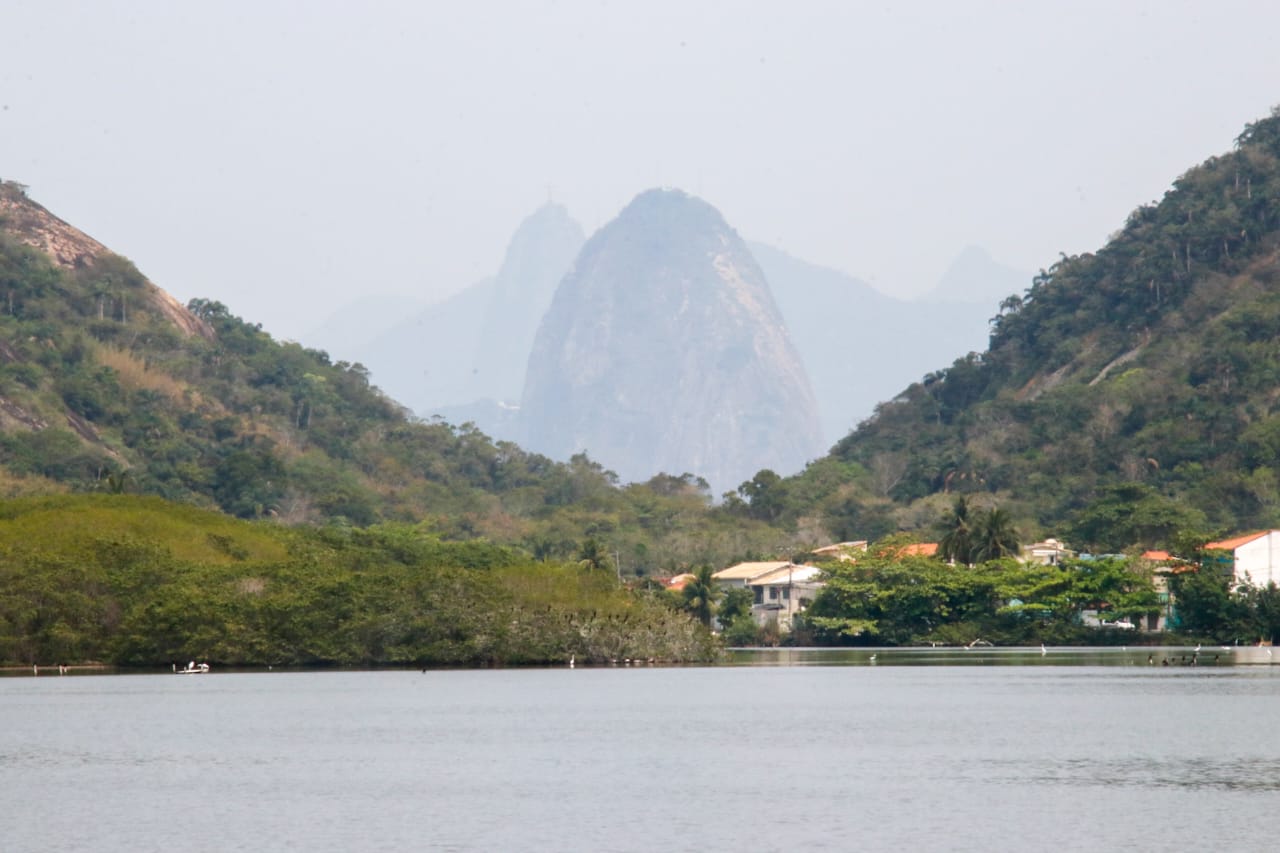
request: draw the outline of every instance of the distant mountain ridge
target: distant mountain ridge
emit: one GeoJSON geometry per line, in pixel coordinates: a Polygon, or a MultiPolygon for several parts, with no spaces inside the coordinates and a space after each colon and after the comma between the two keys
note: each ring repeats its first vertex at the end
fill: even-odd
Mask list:
{"type": "Polygon", "coordinates": [[[369,367],[378,384],[422,417],[473,410],[488,429],[500,424],[484,414],[518,402],[523,387],[525,367],[539,321],[548,308],[555,289],[586,237],[562,205],[548,203],[525,219],[513,234],[498,273],[470,286],[444,300],[409,313],[386,313],[381,324],[361,309],[369,303],[368,297],[345,307],[316,332],[316,338],[336,353],[369,367]]]}
{"type": "Polygon", "coordinates": [[[997,311],[996,303],[964,303],[952,305],[895,299],[844,273],[810,264],[764,244],[750,243],[750,248],[769,282],[773,295],[808,371],[820,409],[824,438],[828,446],[844,437],[873,412],[877,404],[896,395],[904,385],[957,357],[986,347],[989,317],[997,311]]]}
{"type": "Polygon", "coordinates": [[[952,262],[936,286],[918,301],[933,303],[975,303],[988,307],[992,315],[1001,301],[1012,295],[1020,296],[1031,284],[1034,276],[1030,272],[1018,270],[996,262],[986,250],[978,246],[971,245],[966,247],[952,262]]]}

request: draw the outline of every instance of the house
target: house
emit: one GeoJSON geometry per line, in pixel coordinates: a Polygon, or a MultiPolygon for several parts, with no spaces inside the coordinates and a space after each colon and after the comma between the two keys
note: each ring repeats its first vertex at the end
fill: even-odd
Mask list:
{"type": "Polygon", "coordinates": [[[1264,587],[1273,582],[1280,585],[1280,530],[1267,530],[1207,544],[1204,550],[1228,552],[1229,556],[1218,560],[1211,557],[1205,563],[1222,565],[1224,572],[1230,571],[1235,584],[1247,584],[1257,587],[1264,587]]]}
{"type": "Polygon", "coordinates": [[[1067,548],[1065,544],[1054,538],[1048,538],[1042,541],[1026,546],[1022,549],[1022,559],[1023,563],[1046,565],[1060,565],[1062,561],[1074,556],[1075,552],[1067,548]]]}
{"type": "Polygon", "coordinates": [[[851,562],[856,560],[855,553],[865,553],[868,549],[868,540],[858,540],[831,544],[812,550],[812,554],[821,560],[837,560],[851,562]]]}
{"type": "Polygon", "coordinates": [[[794,616],[804,611],[812,602],[823,585],[820,579],[821,570],[815,566],[788,564],[749,580],[747,585],[753,592],[752,617],[761,627],[774,624],[782,631],[790,631],[794,616]]]}
{"type": "Polygon", "coordinates": [[[765,562],[746,562],[737,564],[713,574],[712,578],[721,586],[727,588],[746,588],[750,580],[776,570],[793,564],[788,561],[769,561],[765,562]]]}
{"type": "Polygon", "coordinates": [[[761,627],[773,624],[783,631],[790,631],[794,616],[807,608],[823,585],[820,579],[821,571],[818,567],[797,564],[787,561],[741,563],[711,575],[724,588],[748,588],[753,592],[752,618],[761,627]]]}
{"type": "Polygon", "coordinates": [[[902,546],[898,551],[898,555],[902,557],[913,556],[933,557],[937,555],[939,546],[938,543],[915,543],[902,546]]]}
{"type": "Polygon", "coordinates": [[[1148,613],[1146,629],[1154,631],[1168,630],[1174,621],[1175,603],[1170,578],[1177,575],[1196,570],[1194,565],[1164,550],[1147,550],[1141,554],[1139,564],[1150,568],[1153,589],[1159,598],[1161,611],[1158,615],[1148,613]]]}
{"type": "Polygon", "coordinates": [[[665,587],[669,590],[677,592],[681,592],[686,585],[692,580],[696,579],[696,575],[689,573],[683,573],[674,576],[664,582],[665,587]]]}

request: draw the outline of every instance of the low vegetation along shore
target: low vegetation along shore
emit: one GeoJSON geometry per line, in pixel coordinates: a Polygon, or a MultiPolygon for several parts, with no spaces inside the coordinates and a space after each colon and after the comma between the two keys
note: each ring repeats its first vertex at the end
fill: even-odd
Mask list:
{"type": "MultiPolygon", "coordinates": [[[[706,567],[678,594],[652,582],[626,585],[600,560],[547,562],[511,548],[476,541],[449,542],[415,525],[288,527],[269,521],[248,521],[155,498],[126,495],[79,495],[0,501],[0,666],[14,667],[98,664],[125,667],[162,667],[196,658],[225,666],[464,666],[611,663],[615,661],[708,662],[719,658],[725,645],[804,643],[835,645],[967,644],[977,637],[996,644],[1169,642],[1179,636],[1083,626],[1080,611],[1094,607],[1110,619],[1148,614],[1166,607],[1146,574],[1117,559],[1061,566],[1026,566],[1005,558],[966,568],[903,553],[892,542],[852,563],[826,563],[825,587],[789,635],[755,625],[748,594],[717,590],[706,567]]],[[[1176,583],[1184,637],[1251,642],[1278,629],[1276,595],[1264,590],[1249,598],[1234,594],[1211,573],[1188,573],[1176,583]]]]}
{"type": "Polygon", "coordinates": [[[93,661],[123,666],[164,666],[194,658],[226,665],[507,665],[640,659],[687,662],[713,660],[719,645],[702,624],[667,601],[665,594],[631,592],[620,587],[614,574],[569,563],[542,563],[509,549],[477,542],[447,543],[413,526],[286,528],[276,524],[247,522],[153,498],[98,495],[14,500],[0,506],[0,663],[26,666],[93,661]]]}

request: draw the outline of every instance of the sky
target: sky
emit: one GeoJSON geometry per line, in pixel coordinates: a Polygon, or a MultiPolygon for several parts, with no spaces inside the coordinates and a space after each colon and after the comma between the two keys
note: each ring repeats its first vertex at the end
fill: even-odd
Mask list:
{"type": "Polygon", "coordinates": [[[676,186],[712,202],[742,235],[862,279],[907,299],[931,289],[966,245],[980,245],[1002,264],[1034,271],[1070,254],[1098,249],[1136,206],[1159,199],[1181,172],[1230,148],[1246,123],[1265,116],[1280,99],[1280,4],[1263,0],[1108,2],[849,2],[665,2],[420,2],[226,2],[5,0],[0,58],[0,177],[29,185],[31,198],[120,253],[178,299],[214,298],[279,337],[299,339],[357,298],[384,293],[435,302],[496,271],[514,228],[548,199],[564,204],[590,234],[650,186],[676,186]]]}

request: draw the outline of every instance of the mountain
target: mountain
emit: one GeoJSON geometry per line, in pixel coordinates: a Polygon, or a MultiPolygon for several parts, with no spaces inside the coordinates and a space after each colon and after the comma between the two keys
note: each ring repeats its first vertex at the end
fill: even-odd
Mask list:
{"type": "MultiPolygon", "coordinates": [[[[768,547],[813,546],[813,535],[798,536],[762,522],[712,511],[705,487],[692,477],[658,477],[622,488],[596,461],[580,456],[564,464],[491,438],[471,426],[416,419],[371,383],[368,369],[294,342],[281,342],[212,299],[195,299],[183,307],[125,260],[30,199],[20,184],[0,183],[0,517],[11,511],[10,497],[95,491],[109,500],[123,491],[294,527],[320,526],[319,534],[281,537],[306,566],[367,536],[400,535],[363,529],[384,523],[411,522],[414,540],[477,540],[516,546],[541,561],[569,560],[575,572],[587,543],[613,554],[612,570],[628,575],[676,571],[695,563],[727,564],[768,547]]],[[[102,530],[97,539],[68,543],[109,561],[145,552],[171,570],[170,559],[147,550],[148,522],[134,528],[102,530]]],[[[213,525],[200,543],[240,561],[249,553],[213,525]]],[[[425,366],[450,361],[451,353],[440,349],[425,366]]]]}
{"type": "MultiPolygon", "coordinates": [[[[368,367],[379,386],[422,416],[443,416],[454,422],[473,421],[488,434],[513,439],[516,431],[509,413],[522,392],[526,364],[538,323],[550,304],[556,286],[569,267],[585,239],[581,228],[561,205],[548,203],[525,219],[513,234],[497,276],[477,283],[439,303],[411,312],[385,312],[379,331],[371,335],[360,329],[376,329],[380,326],[362,322],[356,302],[330,325],[341,330],[342,343],[334,350],[368,367]]],[[[337,338],[326,330],[326,340],[337,338]]]]}
{"type": "Polygon", "coordinates": [[[355,523],[430,515],[428,508],[476,507],[480,496],[494,495],[495,475],[516,488],[568,476],[547,460],[509,447],[496,463],[497,447],[479,435],[444,424],[417,423],[369,382],[368,370],[294,343],[281,343],[216,302],[200,298],[186,308],[142,275],[133,265],[30,199],[20,184],[0,182],[0,492],[7,494],[69,490],[130,490],[218,508],[240,516],[268,515],[295,522],[342,518],[355,523]]]}
{"type": "Polygon", "coordinates": [[[510,241],[482,322],[472,362],[472,370],[479,392],[472,399],[487,398],[500,402],[517,402],[523,392],[526,366],[541,319],[550,306],[558,284],[569,269],[585,240],[583,230],[562,205],[549,203],[522,222],[510,241]]]}
{"type": "Polygon", "coordinates": [[[872,508],[890,512],[901,527],[937,514],[912,509],[936,498],[965,492],[1010,506],[1027,529],[1048,529],[1080,547],[1103,549],[1171,544],[1177,537],[1213,530],[1235,531],[1280,525],[1280,114],[1247,126],[1234,149],[1185,172],[1159,202],[1137,208],[1111,240],[1097,252],[1063,258],[1036,277],[1025,296],[1002,305],[986,352],[960,359],[896,394],[820,463],[865,471],[858,484],[821,498],[809,493],[831,518],[864,519],[872,508]]]}
{"type": "Polygon", "coordinates": [[[873,413],[876,404],[895,395],[902,388],[942,364],[986,346],[990,319],[998,303],[945,305],[895,299],[842,272],[813,265],[764,244],[749,243],[750,251],[759,263],[809,375],[818,402],[825,446],[832,445],[873,413]]]}
{"type": "Polygon", "coordinates": [[[416,317],[429,307],[415,297],[398,294],[368,294],[349,302],[333,313],[322,323],[306,332],[300,339],[309,346],[321,348],[363,362],[356,354],[369,351],[388,330],[388,318],[416,317]]]}
{"type": "Polygon", "coordinates": [[[1001,301],[1012,295],[1020,296],[1030,285],[1033,277],[1031,273],[1014,269],[996,262],[985,249],[972,245],[965,248],[952,262],[935,288],[918,301],[930,303],[977,304],[984,306],[993,314],[1001,301]]]}
{"type": "Polygon", "coordinates": [[[384,329],[364,344],[335,350],[366,366],[379,386],[414,412],[426,414],[441,406],[469,402],[483,395],[473,375],[472,355],[495,290],[495,279],[489,278],[476,283],[442,301],[409,315],[383,315],[384,329]],[[387,323],[390,317],[404,318],[387,323]]]}
{"type": "Polygon", "coordinates": [[[797,470],[822,447],[817,407],[807,376],[761,270],[744,243],[711,205],[673,189],[644,192],[588,241],[558,288],[535,339],[522,400],[526,446],[560,459],[585,451],[626,480],[643,480],[659,472],[700,474],[717,489],[732,488],[765,467],[785,473],[797,470]]]}

